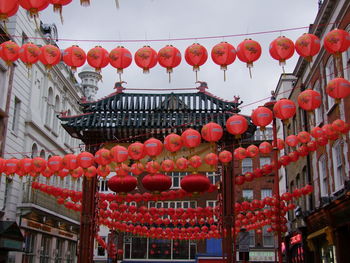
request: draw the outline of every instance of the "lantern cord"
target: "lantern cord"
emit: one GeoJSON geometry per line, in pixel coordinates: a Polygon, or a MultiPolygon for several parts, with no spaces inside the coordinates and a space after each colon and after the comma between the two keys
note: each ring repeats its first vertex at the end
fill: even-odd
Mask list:
{"type": "Polygon", "coordinates": [[[119,1],[117,0],[115,0],[116,8],[119,9],[120,8],[119,1]]]}
{"type": "Polygon", "coordinates": [[[118,73],[119,77],[119,82],[122,82],[121,75],[121,73],[118,73]]]}
{"type": "Polygon", "coordinates": [[[172,73],[168,72],[169,78],[169,83],[171,83],[171,74],[172,73]]]}
{"type": "Polygon", "coordinates": [[[196,82],[198,82],[198,71],[196,70],[195,72],[196,82]]]}
{"type": "Polygon", "coordinates": [[[251,67],[248,67],[249,71],[250,79],[252,79],[252,76],[251,67]]]}
{"type": "Polygon", "coordinates": [[[224,70],[224,81],[226,81],[226,70],[224,70]]]}

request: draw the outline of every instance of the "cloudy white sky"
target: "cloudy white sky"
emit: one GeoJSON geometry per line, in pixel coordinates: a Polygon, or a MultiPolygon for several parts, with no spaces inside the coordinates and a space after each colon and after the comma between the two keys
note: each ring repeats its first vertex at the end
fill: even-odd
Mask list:
{"type": "MultiPolygon", "coordinates": [[[[51,7],[41,13],[41,19],[46,23],[55,23],[58,28],[59,38],[71,39],[96,40],[91,42],[75,41],[58,41],[60,48],[65,48],[76,43],[86,51],[97,45],[101,45],[109,51],[120,44],[117,40],[136,39],[157,39],[182,38],[251,33],[307,26],[314,21],[318,10],[318,0],[310,0],[199,0],[119,0],[121,9],[116,9],[115,0],[91,0],[91,5],[87,7],[81,7],[78,0],[74,1],[63,9],[64,24],[62,24],[58,14],[53,12],[51,7]],[[116,40],[116,42],[105,43],[98,40],[116,40]]],[[[199,73],[199,79],[208,83],[209,91],[225,99],[232,100],[234,95],[240,95],[245,104],[267,97],[275,87],[282,71],[278,63],[270,57],[268,50],[269,43],[280,35],[284,35],[294,41],[307,30],[303,29],[294,31],[282,31],[274,33],[253,35],[249,36],[261,44],[263,51],[261,58],[254,64],[252,80],[250,78],[246,65],[237,59],[229,68],[227,72],[227,82],[223,81],[223,73],[210,57],[199,73]]],[[[170,85],[165,69],[158,65],[151,70],[150,74],[143,74],[141,69],[134,63],[123,73],[123,80],[127,81],[126,88],[192,88],[196,86],[194,73],[183,57],[181,64],[174,71],[170,85]]],[[[121,43],[133,53],[144,45],[149,45],[157,51],[169,43],[176,46],[183,55],[185,48],[195,42],[202,44],[210,51],[213,46],[223,40],[227,41],[236,46],[247,37],[228,37],[219,39],[154,42],[144,41],[137,43],[121,43]]],[[[98,98],[113,92],[113,87],[118,78],[114,67],[108,66],[102,71],[103,81],[99,86],[98,98]]],[[[287,61],[286,72],[292,72],[299,56],[295,55],[292,59],[287,61]]],[[[252,107],[248,108],[243,112],[250,113],[252,107]]]]}

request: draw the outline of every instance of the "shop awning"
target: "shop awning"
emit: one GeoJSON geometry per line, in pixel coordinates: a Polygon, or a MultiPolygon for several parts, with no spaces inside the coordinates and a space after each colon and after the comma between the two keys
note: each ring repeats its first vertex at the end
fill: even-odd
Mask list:
{"type": "Polygon", "coordinates": [[[0,249],[11,251],[22,251],[23,244],[24,238],[16,222],[12,221],[0,221],[0,249]]]}

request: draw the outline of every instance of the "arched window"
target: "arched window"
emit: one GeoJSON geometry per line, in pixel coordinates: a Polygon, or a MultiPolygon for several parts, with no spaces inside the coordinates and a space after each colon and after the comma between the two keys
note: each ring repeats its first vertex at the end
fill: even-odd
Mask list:
{"type": "Polygon", "coordinates": [[[328,196],[328,185],[327,170],[326,157],[327,156],[323,155],[319,158],[318,163],[318,171],[320,183],[320,193],[321,197],[325,197],[328,196]]]}
{"type": "MultiPolygon", "coordinates": [[[[71,138],[68,132],[66,132],[65,135],[65,141],[64,141],[68,146],[70,143],[70,138],[71,138]]],[[[67,112],[67,115],[70,116],[71,115],[71,111],[70,108],[67,112]]]]}
{"type": "MultiPolygon", "coordinates": [[[[330,56],[326,64],[325,70],[326,78],[326,85],[328,84],[331,79],[335,78],[335,67],[334,60],[332,56],[330,56]]],[[[334,100],[332,97],[328,96],[327,97],[327,108],[328,110],[333,106],[335,101],[334,100]]]]}
{"type": "Polygon", "coordinates": [[[31,152],[31,158],[34,158],[38,156],[38,148],[36,143],[35,142],[32,146],[32,152],[31,150],[32,154],[31,152]]]}
{"type": "Polygon", "coordinates": [[[51,87],[50,87],[48,92],[47,103],[46,112],[45,123],[50,127],[51,127],[51,123],[53,107],[53,91],[51,87]]]}
{"type": "Polygon", "coordinates": [[[332,148],[332,155],[334,175],[334,187],[335,191],[337,191],[341,189],[344,185],[344,170],[343,155],[343,151],[342,147],[343,141],[341,140],[337,140],[334,144],[332,148]]]}
{"type": "MultiPolygon", "coordinates": [[[[345,77],[348,81],[350,78],[350,49],[347,49],[346,51],[342,53],[342,58],[344,73],[344,79],[345,77]]],[[[348,32],[350,32],[350,25],[348,25],[345,30],[348,32]]]]}
{"type": "MultiPolygon", "coordinates": [[[[318,126],[322,121],[323,123],[323,101],[320,106],[320,107],[315,110],[315,126],[318,126]]],[[[321,94],[321,97],[322,99],[324,95],[321,89],[320,85],[320,81],[318,80],[314,83],[313,89],[321,94]]]]}
{"type": "Polygon", "coordinates": [[[53,129],[58,136],[59,132],[59,120],[56,116],[58,113],[59,115],[60,107],[60,99],[58,95],[55,98],[54,115],[53,125],[53,129]]]}
{"type": "Polygon", "coordinates": [[[40,153],[40,157],[44,159],[45,159],[46,155],[44,150],[41,150],[40,153]]]}

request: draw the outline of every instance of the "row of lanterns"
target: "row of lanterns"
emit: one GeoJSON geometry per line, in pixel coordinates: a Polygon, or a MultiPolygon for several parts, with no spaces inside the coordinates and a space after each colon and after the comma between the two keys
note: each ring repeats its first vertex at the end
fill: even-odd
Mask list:
{"type": "MultiPolygon", "coordinates": [[[[0,44],[0,57],[8,64],[15,62],[18,58],[29,67],[39,61],[43,63],[48,70],[62,61],[74,71],[79,67],[83,66],[86,62],[98,72],[109,64],[118,70],[119,75],[132,63],[132,55],[130,51],[124,47],[119,46],[108,52],[105,48],[98,46],[91,49],[86,53],[83,49],[76,45],[70,47],[61,52],[58,47],[51,45],[46,45],[39,47],[32,43],[23,44],[21,48],[14,41],[8,41],[0,44]]],[[[243,62],[245,62],[250,70],[254,63],[261,55],[261,47],[258,42],[250,39],[246,39],[238,45],[237,50],[227,42],[222,42],[214,46],[211,51],[211,56],[213,61],[220,66],[222,70],[227,71],[227,66],[235,62],[236,56],[243,62]]],[[[284,65],[286,60],[293,56],[295,48],[299,55],[309,61],[320,51],[320,40],[315,35],[309,34],[305,34],[299,38],[294,45],[293,41],[283,36],[279,37],[270,43],[269,47],[270,55],[275,59],[279,61],[281,65],[284,65]]],[[[134,58],[136,65],[142,69],[145,74],[158,63],[170,74],[181,62],[181,53],[177,48],[171,45],[167,45],[157,53],[154,49],[149,46],[145,46],[136,51],[134,58]]],[[[337,55],[347,50],[350,45],[350,36],[348,32],[340,29],[336,29],[329,32],[324,39],[324,46],[329,53],[337,55]]],[[[194,43],[185,50],[185,59],[188,64],[192,66],[195,72],[199,71],[200,67],[207,61],[208,55],[207,49],[198,43],[194,43]]]]}

